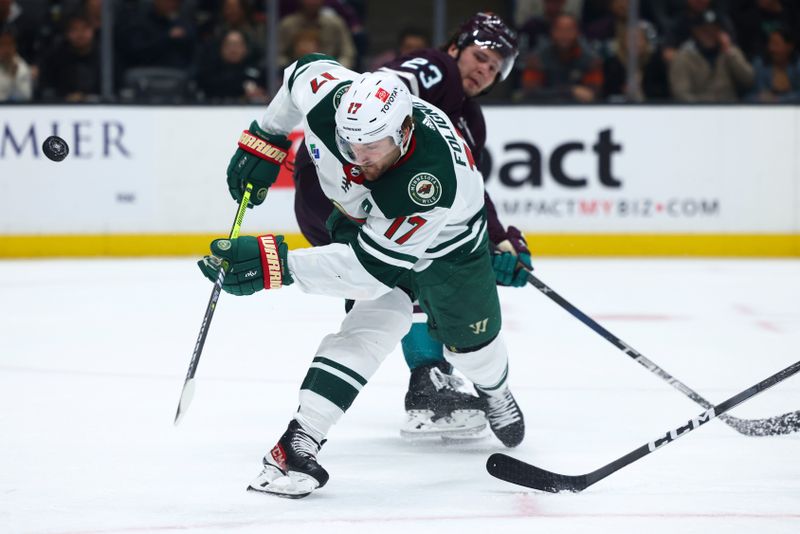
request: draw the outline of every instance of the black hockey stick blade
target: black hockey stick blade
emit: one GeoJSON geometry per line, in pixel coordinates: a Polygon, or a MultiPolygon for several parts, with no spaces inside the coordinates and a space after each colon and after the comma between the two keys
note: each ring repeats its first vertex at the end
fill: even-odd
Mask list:
{"type": "Polygon", "coordinates": [[[723,416],[721,417],[727,425],[733,428],[742,434],[753,437],[760,437],[782,435],[786,435],[800,431],[800,411],[792,411],[784,414],[763,419],[741,419],[730,416],[723,416]]]}
{"type": "Polygon", "coordinates": [[[590,485],[587,475],[572,476],[555,473],[524,462],[502,453],[495,453],[488,458],[486,466],[488,472],[494,477],[514,484],[552,493],[556,493],[564,491],[579,492],[590,485]]]}
{"type": "Polygon", "coordinates": [[[492,476],[511,483],[543,491],[552,492],[568,491],[579,492],[626,466],[631,464],[698,428],[765,390],[800,372],[800,361],[793,364],[691,419],[679,427],[671,429],[657,438],[637,448],[625,455],[589,473],[582,475],[566,475],[555,473],[521,461],[500,453],[493,454],[487,461],[487,470],[492,476]]]}

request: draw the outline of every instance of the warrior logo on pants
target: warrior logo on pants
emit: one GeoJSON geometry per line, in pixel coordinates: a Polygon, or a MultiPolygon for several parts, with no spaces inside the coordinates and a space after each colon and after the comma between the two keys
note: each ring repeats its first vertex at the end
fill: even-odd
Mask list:
{"type": "Polygon", "coordinates": [[[475,335],[486,332],[488,322],[488,318],[487,318],[469,325],[475,335]]]}

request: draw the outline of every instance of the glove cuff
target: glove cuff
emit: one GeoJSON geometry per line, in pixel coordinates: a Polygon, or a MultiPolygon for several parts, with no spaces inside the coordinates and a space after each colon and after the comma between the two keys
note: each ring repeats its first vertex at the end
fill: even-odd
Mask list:
{"type": "Polygon", "coordinates": [[[262,138],[266,139],[270,137],[270,135],[267,131],[262,128],[257,120],[253,120],[249,126],[248,130],[252,133],[262,138]]]}
{"type": "Polygon", "coordinates": [[[277,165],[282,165],[288,154],[288,149],[291,144],[285,137],[282,139],[278,136],[268,134],[261,129],[255,121],[250,126],[250,130],[243,131],[239,139],[238,144],[239,148],[254,155],[277,165]]]}
{"type": "Polygon", "coordinates": [[[257,121],[253,119],[248,129],[251,133],[274,144],[279,147],[287,150],[291,147],[292,143],[285,135],[275,133],[271,133],[263,129],[257,121]]]}
{"type": "Polygon", "coordinates": [[[274,234],[267,234],[258,237],[260,246],[259,248],[263,270],[264,286],[265,289],[279,289],[284,285],[282,267],[278,247],[279,245],[274,234]]]}
{"type": "Polygon", "coordinates": [[[518,254],[523,253],[531,254],[524,236],[519,229],[514,226],[508,226],[506,232],[506,239],[510,242],[514,249],[518,254]]]}

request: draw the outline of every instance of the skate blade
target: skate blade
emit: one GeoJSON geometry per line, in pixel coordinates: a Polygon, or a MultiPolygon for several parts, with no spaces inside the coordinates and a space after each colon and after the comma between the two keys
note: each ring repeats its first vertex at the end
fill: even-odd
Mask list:
{"type": "Polygon", "coordinates": [[[421,410],[408,412],[408,417],[400,433],[402,438],[411,442],[435,440],[442,439],[448,441],[464,441],[482,439],[488,435],[486,431],[488,425],[483,412],[479,410],[457,410],[449,417],[444,417],[436,420],[432,419],[433,412],[421,410]]]}
{"type": "Polygon", "coordinates": [[[248,486],[247,490],[286,498],[298,499],[306,497],[320,486],[317,480],[303,473],[291,471],[285,474],[277,468],[273,466],[266,466],[263,472],[248,486]]]}
{"type": "Polygon", "coordinates": [[[482,427],[476,428],[469,431],[459,432],[453,432],[444,434],[440,437],[443,441],[457,443],[477,441],[487,439],[492,435],[487,425],[482,427]]]}

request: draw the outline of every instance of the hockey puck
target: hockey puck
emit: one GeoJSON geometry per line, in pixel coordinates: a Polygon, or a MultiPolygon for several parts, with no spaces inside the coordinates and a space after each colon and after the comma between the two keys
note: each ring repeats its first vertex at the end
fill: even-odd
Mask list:
{"type": "Polygon", "coordinates": [[[69,153],[69,147],[65,140],[57,136],[50,136],[43,142],[42,149],[47,158],[55,162],[59,162],[65,159],[69,153]]]}

